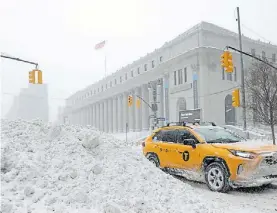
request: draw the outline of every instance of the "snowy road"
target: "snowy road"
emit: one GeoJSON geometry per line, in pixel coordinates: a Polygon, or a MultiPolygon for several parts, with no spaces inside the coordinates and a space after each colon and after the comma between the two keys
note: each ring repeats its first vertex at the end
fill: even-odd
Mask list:
{"type": "Polygon", "coordinates": [[[273,185],[272,187],[244,188],[238,189],[231,191],[227,194],[213,192],[208,189],[205,184],[200,183],[187,180],[185,178],[177,177],[176,178],[194,187],[195,189],[195,193],[203,195],[206,197],[208,202],[217,203],[218,207],[218,211],[222,209],[222,212],[226,212],[226,210],[230,209],[230,212],[239,212],[243,207],[245,213],[251,212],[252,213],[272,213],[277,212],[277,185],[273,185]]]}
{"type": "MultiPolygon", "coordinates": [[[[233,212],[240,213],[277,213],[277,183],[270,187],[265,187],[245,188],[235,189],[227,193],[219,193],[210,191],[204,183],[194,182],[181,177],[173,176],[177,179],[187,184],[191,185],[194,189],[195,194],[198,194],[206,198],[205,202],[218,206],[217,207],[218,212],[223,213],[235,213],[233,212]]],[[[141,152],[141,147],[133,147],[140,155],[141,152]]]]}

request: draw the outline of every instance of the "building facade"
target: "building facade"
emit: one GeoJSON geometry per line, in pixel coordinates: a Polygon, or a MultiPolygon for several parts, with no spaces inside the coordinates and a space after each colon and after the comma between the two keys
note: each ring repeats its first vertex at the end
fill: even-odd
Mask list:
{"type": "MultiPolygon", "coordinates": [[[[105,132],[119,132],[132,131],[140,131],[152,129],[155,125],[160,126],[172,121],[186,120],[192,113],[195,120],[208,121],[213,121],[219,124],[238,124],[242,122],[242,108],[232,108],[232,90],[240,87],[241,79],[240,58],[238,53],[233,52],[234,72],[229,74],[225,73],[220,64],[220,56],[227,45],[238,48],[238,34],[206,22],[202,22],[171,41],[165,43],[162,47],[132,63],[102,80],[82,90],[77,92],[66,100],[66,106],[63,115],[69,123],[94,126],[105,132]],[[127,99],[130,94],[133,98],[133,104],[129,108],[127,99]],[[137,106],[137,99],[144,99],[137,106]],[[153,111],[152,104],[157,107],[157,111],[153,111]],[[157,116],[158,120],[153,118],[157,116]]],[[[255,40],[242,36],[243,51],[265,58],[276,63],[277,46],[255,40]]],[[[244,68],[247,75],[247,67],[252,64],[252,59],[244,56],[244,68]]]]}
{"type": "Polygon", "coordinates": [[[28,88],[25,88],[21,89],[20,94],[14,98],[14,100],[11,108],[7,114],[5,118],[13,120],[16,119],[22,119],[26,120],[39,119],[45,121],[43,122],[48,122],[49,120],[49,115],[48,94],[48,88],[46,84],[29,84],[28,88]]]}

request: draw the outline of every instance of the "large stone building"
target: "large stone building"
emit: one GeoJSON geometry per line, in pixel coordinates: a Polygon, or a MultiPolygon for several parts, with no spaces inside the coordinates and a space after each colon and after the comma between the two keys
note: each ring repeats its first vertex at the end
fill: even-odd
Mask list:
{"type": "MultiPolygon", "coordinates": [[[[135,103],[139,96],[152,106],[153,102],[157,104],[156,116],[161,120],[157,125],[164,125],[163,117],[166,121],[174,121],[185,120],[189,118],[198,119],[202,121],[213,121],[219,124],[231,124],[242,123],[242,112],[241,108],[236,109],[232,107],[232,89],[240,87],[241,79],[240,58],[238,53],[233,52],[234,72],[230,74],[225,73],[220,64],[220,56],[227,45],[238,48],[238,34],[206,22],[202,22],[171,41],[165,43],[162,47],[130,64],[115,73],[84,89],[67,98],[64,115],[71,124],[91,125],[107,132],[125,132],[126,122],[130,131],[139,131],[152,129],[153,123],[153,110],[143,101],[138,108],[135,103]],[[127,98],[132,93],[134,104],[129,108],[127,98]]],[[[276,61],[277,46],[255,40],[242,36],[243,51],[258,55],[269,60],[276,61]]],[[[245,71],[253,59],[244,56],[245,71]]]]}
{"type": "Polygon", "coordinates": [[[28,88],[25,88],[21,89],[20,94],[14,98],[14,100],[12,106],[6,116],[7,119],[22,119],[26,120],[39,119],[45,121],[43,122],[48,122],[49,120],[49,115],[48,94],[48,89],[46,84],[29,84],[28,88]]]}

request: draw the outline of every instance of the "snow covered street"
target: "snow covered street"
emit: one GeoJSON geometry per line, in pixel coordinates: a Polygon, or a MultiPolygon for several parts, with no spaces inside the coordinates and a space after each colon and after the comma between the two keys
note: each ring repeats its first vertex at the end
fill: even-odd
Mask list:
{"type": "Polygon", "coordinates": [[[277,212],[277,189],[266,189],[252,193],[245,191],[233,191],[228,194],[215,193],[208,190],[205,185],[178,179],[161,171],[153,166],[142,154],[140,146],[127,144],[124,140],[116,139],[113,135],[104,134],[90,127],[84,127],[61,125],[48,125],[38,121],[31,122],[23,121],[10,121],[2,120],[1,157],[1,213],[50,212],[69,212],[126,213],[178,212],[195,213],[239,212],[243,213],[270,212],[277,212]]]}

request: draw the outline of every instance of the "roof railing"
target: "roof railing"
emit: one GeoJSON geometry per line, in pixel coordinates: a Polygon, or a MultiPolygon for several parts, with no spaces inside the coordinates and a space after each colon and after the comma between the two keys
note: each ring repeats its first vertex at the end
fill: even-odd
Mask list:
{"type": "Polygon", "coordinates": [[[218,126],[214,123],[216,122],[200,122],[198,121],[190,123],[192,122],[182,122],[178,121],[180,122],[171,122],[167,123],[166,127],[167,125],[167,127],[172,126],[184,126],[188,127],[193,126],[218,126]]]}

